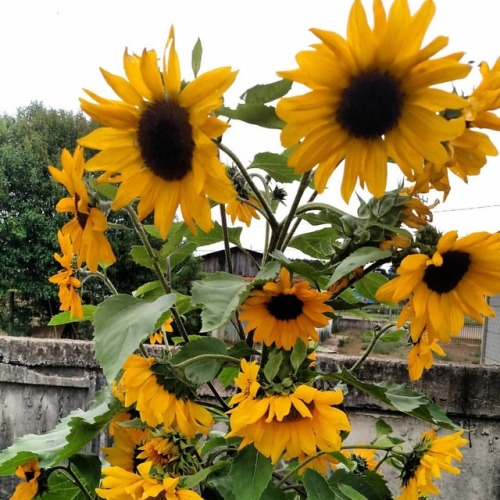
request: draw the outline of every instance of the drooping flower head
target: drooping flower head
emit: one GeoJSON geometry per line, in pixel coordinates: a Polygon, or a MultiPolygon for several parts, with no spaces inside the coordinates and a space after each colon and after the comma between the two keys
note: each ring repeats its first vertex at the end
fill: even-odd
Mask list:
{"type": "Polygon", "coordinates": [[[161,237],[166,238],[178,206],[191,231],[196,232],[195,223],[205,232],[212,228],[209,198],[219,203],[227,203],[235,199],[235,193],[223,164],[218,160],[218,149],[212,139],[220,137],[229,125],[214,117],[212,112],[222,105],[222,95],[234,81],[236,74],[227,66],[204,73],[185,85],[181,84],[180,66],[175,46],[174,32],[171,28],[160,72],[155,50],[144,50],[141,55],[124,53],[124,66],[126,78],[101,70],[107,82],[119,97],[119,101],[103,98],[89,91],[85,91],[95,102],[81,99],[82,110],[105,126],[90,133],[78,142],[84,146],[102,151],[87,162],[86,169],[93,171],[103,170],[102,181],[121,182],[111,208],[120,209],[139,197],[138,214],[141,220],[154,211],[154,223],[159,229],[161,237]]]}
{"type": "Polygon", "coordinates": [[[169,392],[163,384],[164,379],[154,371],[155,358],[146,358],[132,354],[123,365],[124,372],[119,384],[119,389],[125,393],[125,406],[128,407],[134,404],[140,415],[141,420],[153,427],[163,425],[167,430],[171,427],[180,432],[187,438],[194,437],[197,432],[207,434],[214,422],[212,416],[208,410],[191,399],[186,395],[179,397],[173,392],[169,392]]]}
{"type": "Polygon", "coordinates": [[[329,319],[324,313],[330,313],[334,310],[325,303],[329,298],[330,294],[312,289],[306,281],[292,282],[290,272],[285,268],[281,268],[279,282],[269,282],[265,284],[262,290],[258,289],[252,291],[241,307],[240,319],[248,322],[246,326],[247,331],[255,330],[254,335],[254,340],[270,346],[274,343],[276,347],[291,350],[299,337],[307,345],[310,339],[318,340],[317,328],[327,326],[329,319]]]}
{"type": "Polygon", "coordinates": [[[433,352],[443,357],[447,355],[439,344],[437,339],[430,335],[428,331],[424,330],[417,341],[414,344],[408,353],[408,369],[410,380],[414,381],[420,379],[423,373],[424,369],[429,370],[433,364],[434,360],[433,352]]]}
{"type": "Polygon", "coordinates": [[[296,57],[299,69],[279,72],[282,77],[302,84],[312,89],[306,94],[282,99],[277,106],[277,113],[286,123],[281,135],[282,146],[289,148],[298,145],[289,157],[289,165],[299,172],[308,172],[317,166],[314,176],[315,187],[319,192],[323,191],[330,176],[344,158],[345,163],[341,191],[342,197],[348,202],[358,179],[376,197],[382,196],[386,186],[388,157],[393,159],[409,179],[421,171],[424,159],[438,163],[447,162],[448,154],[442,143],[462,134],[465,125],[463,117],[448,121],[437,113],[447,108],[462,109],[466,101],[457,95],[432,86],[465,77],[471,69],[468,65],[459,63],[460,54],[430,59],[447,45],[447,37],[439,36],[422,48],[423,39],[434,14],[434,2],[426,0],[418,11],[411,15],[407,0],[395,0],[387,16],[381,0],[373,1],[374,27],[370,28],[361,0],[355,0],[349,16],[346,39],[333,32],[317,29],[311,30],[322,42],[312,46],[314,50],[301,52],[296,57]]]}
{"type": "Polygon", "coordinates": [[[256,396],[261,386],[258,380],[258,375],[260,368],[259,364],[255,361],[250,362],[242,358],[241,363],[241,370],[236,378],[234,382],[236,386],[241,391],[234,395],[229,402],[229,406],[233,406],[247,399],[254,399],[256,396]]]}
{"type": "Polygon", "coordinates": [[[458,335],[464,323],[464,314],[482,323],[484,316],[493,316],[494,312],[487,303],[485,297],[500,293],[500,233],[477,232],[459,239],[456,231],[450,231],[439,239],[435,253],[431,257],[425,254],[415,254],[405,257],[397,270],[399,276],[381,286],[376,295],[377,300],[384,302],[398,302],[409,299],[398,320],[398,325],[402,326],[406,321],[410,321],[411,335],[414,342],[418,341],[424,329],[428,330],[432,338],[448,342],[451,335],[458,335]]]}
{"type": "Polygon", "coordinates": [[[453,459],[461,461],[463,455],[457,448],[466,445],[467,440],[462,438],[463,430],[450,435],[438,437],[433,429],[423,433],[421,439],[408,458],[401,474],[402,482],[402,494],[397,500],[418,500],[428,495],[439,494],[439,489],[434,485],[433,479],[441,477],[441,470],[455,475],[460,473],[460,470],[452,464],[453,459]]]}
{"type": "Polygon", "coordinates": [[[340,431],[350,431],[350,425],[344,412],[334,406],[343,403],[342,391],[321,391],[306,385],[301,385],[288,394],[277,394],[260,398],[246,398],[230,411],[230,431],[228,437],[238,436],[243,438],[240,449],[252,443],[258,451],[275,463],[282,455],[285,460],[312,457],[319,451],[329,452],[339,450],[341,445],[340,431]]]}
{"type": "Polygon", "coordinates": [[[77,146],[73,155],[66,149],[62,150],[61,157],[62,171],[52,165],[48,167],[50,173],[55,180],[65,186],[71,196],[61,199],[56,206],[56,211],[72,213],[75,217],[63,226],[62,233],[70,236],[73,247],[73,251],[77,256],[77,263],[79,267],[85,262],[94,274],[97,270],[99,261],[112,265],[116,260],[110,245],[104,234],[108,227],[105,215],[99,208],[90,205],[87,189],[83,181],[84,166],[83,147],[77,146]]]}
{"type": "Polygon", "coordinates": [[[260,219],[260,215],[254,207],[254,206],[259,204],[252,196],[247,196],[247,198],[238,199],[228,203],[226,207],[226,212],[230,217],[233,224],[238,220],[246,224],[247,227],[250,227],[252,219],[260,219]]]}
{"type": "Polygon", "coordinates": [[[70,311],[70,319],[74,316],[78,318],[83,318],[83,311],[80,296],[76,290],[81,287],[81,281],[74,275],[73,264],[73,258],[74,256],[72,243],[69,235],[65,235],[60,231],[58,231],[58,239],[63,255],[56,253],[54,255],[55,260],[59,262],[64,269],[48,278],[50,282],[59,285],[59,289],[60,311],[70,311]]]}
{"type": "Polygon", "coordinates": [[[46,479],[40,469],[38,460],[34,459],[16,468],[16,476],[24,481],[17,485],[13,495],[9,498],[12,500],[32,500],[39,494],[43,493],[45,486],[46,479]]]}

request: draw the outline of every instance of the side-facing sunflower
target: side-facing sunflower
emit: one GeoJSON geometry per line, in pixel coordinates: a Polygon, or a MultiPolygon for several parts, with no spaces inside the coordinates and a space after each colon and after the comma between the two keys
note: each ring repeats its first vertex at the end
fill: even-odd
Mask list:
{"type": "Polygon", "coordinates": [[[117,388],[125,393],[125,406],[128,407],[134,404],[140,415],[141,420],[153,427],[163,425],[167,431],[172,427],[188,438],[194,437],[197,433],[208,434],[214,421],[209,411],[188,397],[179,397],[174,393],[167,390],[162,383],[163,378],[153,371],[156,358],[145,358],[132,353],[122,367],[124,371],[117,388]]]}
{"type": "Polygon", "coordinates": [[[92,92],[86,91],[95,103],[81,98],[82,109],[91,117],[104,125],[79,140],[80,145],[102,151],[87,162],[86,169],[93,171],[104,171],[100,181],[121,182],[111,208],[120,209],[139,197],[138,213],[140,220],[154,211],[154,221],[162,237],[166,237],[178,207],[192,232],[196,232],[195,223],[204,231],[209,231],[213,225],[211,217],[209,198],[219,203],[227,203],[235,199],[235,193],[224,166],[218,159],[218,149],[213,139],[220,137],[229,125],[214,117],[212,112],[222,105],[222,95],[234,81],[236,73],[226,66],[204,73],[185,85],[181,84],[180,66],[175,46],[174,32],[171,28],[160,72],[157,62],[157,53],[153,50],[144,50],[141,56],[124,52],[125,79],[101,69],[104,78],[121,100],[117,101],[100,97],[92,92]]]}
{"type": "Polygon", "coordinates": [[[429,495],[439,494],[439,489],[432,483],[433,479],[441,477],[441,470],[455,475],[460,473],[460,470],[452,464],[453,459],[461,461],[462,455],[458,448],[467,444],[467,440],[462,438],[463,430],[450,435],[438,437],[433,429],[423,433],[419,442],[408,457],[401,474],[402,482],[402,494],[397,500],[418,500],[429,495]]]}
{"type": "Polygon", "coordinates": [[[286,268],[281,268],[279,283],[269,282],[265,284],[262,290],[257,289],[252,291],[241,307],[240,320],[248,322],[246,326],[247,331],[255,330],[253,339],[257,342],[264,342],[268,347],[275,343],[275,347],[291,350],[299,337],[307,345],[311,339],[318,340],[317,328],[327,326],[329,319],[325,314],[333,312],[332,307],[324,303],[329,299],[330,293],[313,290],[307,282],[301,281],[292,283],[290,273],[286,268]]]}
{"type": "Polygon", "coordinates": [[[398,323],[400,327],[407,321],[411,321],[411,335],[414,342],[418,342],[424,329],[428,329],[432,340],[437,339],[448,342],[451,335],[457,335],[464,325],[464,314],[482,323],[484,316],[493,316],[494,312],[487,303],[485,297],[500,293],[500,233],[477,232],[459,239],[456,231],[450,231],[439,239],[436,250],[431,257],[425,254],[415,254],[405,257],[397,270],[399,276],[381,286],[376,294],[377,300],[384,302],[398,302],[409,299],[407,304],[399,316],[398,323]]]}
{"type": "Polygon", "coordinates": [[[231,216],[231,221],[233,224],[238,220],[246,224],[248,228],[251,224],[252,219],[261,219],[259,214],[254,206],[258,206],[258,202],[248,194],[246,198],[237,199],[233,201],[228,203],[226,207],[226,213],[231,216]]]}
{"type": "Polygon", "coordinates": [[[46,479],[39,467],[39,463],[37,459],[34,459],[16,468],[16,476],[24,481],[17,485],[13,494],[10,498],[10,500],[31,500],[44,492],[46,479]]]}
{"type": "Polygon", "coordinates": [[[260,398],[247,397],[230,411],[230,431],[226,437],[238,436],[243,438],[240,449],[252,443],[258,451],[276,463],[281,456],[287,460],[298,458],[304,460],[315,455],[320,451],[327,452],[339,450],[341,445],[340,431],[350,431],[350,425],[345,413],[334,406],[342,403],[343,395],[340,390],[330,391],[321,391],[306,385],[301,385],[288,394],[277,394],[260,398]]]}
{"type": "Polygon", "coordinates": [[[77,263],[79,267],[85,262],[93,274],[97,271],[99,260],[108,264],[113,264],[116,259],[109,243],[104,234],[108,227],[105,215],[99,208],[90,205],[87,189],[82,179],[85,165],[82,147],[77,146],[73,155],[66,149],[62,149],[61,158],[62,171],[52,165],[48,167],[50,173],[55,180],[65,186],[71,196],[61,199],[56,206],[56,211],[72,213],[75,217],[63,226],[62,230],[63,234],[69,234],[73,245],[73,251],[77,256],[77,263]]]}
{"type": "Polygon", "coordinates": [[[317,29],[310,30],[322,41],[312,46],[314,50],[300,52],[296,57],[299,69],[278,72],[281,77],[303,84],[312,90],[307,94],[281,99],[277,106],[277,115],[286,122],[281,135],[281,142],[286,149],[298,145],[290,155],[288,163],[298,172],[308,172],[317,165],[314,177],[315,186],[319,193],[323,191],[330,176],[344,158],[345,162],[341,191],[342,197],[348,202],[358,179],[376,198],[383,195],[386,185],[388,156],[396,162],[407,177],[411,179],[422,169],[423,159],[439,163],[445,162],[449,155],[442,143],[461,134],[465,125],[463,117],[448,121],[437,113],[447,108],[462,109],[466,101],[455,94],[438,89],[432,86],[465,77],[471,69],[468,65],[459,63],[460,54],[430,59],[447,45],[447,37],[439,36],[422,48],[423,39],[434,14],[434,2],[427,0],[415,14],[410,13],[407,0],[395,0],[387,16],[381,0],[373,1],[374,27],[370,28],[361,0],[355,0],[350,13],[346,39],[333,32],[317,29]]]}

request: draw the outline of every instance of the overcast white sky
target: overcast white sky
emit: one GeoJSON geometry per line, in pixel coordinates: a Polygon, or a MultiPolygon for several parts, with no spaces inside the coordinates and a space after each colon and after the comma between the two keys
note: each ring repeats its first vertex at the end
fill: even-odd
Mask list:
{"type": "MultiPolygon", "coordinates": [[[[255,0],[248,2],[233,0],[185,0],[181,1],[161,0],[18,0],[0,2],[0,44],[2,68],[0,80],[0,112],[11,113],[35,100],[42,101],[45,106],[76,111],[79,107],[78,98],[83,96],[82,88],[87,88],[107,97],[114,95],[99,73],[99,66],[122,76],[122,57],[125,46],[139,54],[144,47],[153,48],[162,53],[169,27],[173,24],[176,30],[176,42],[184,75],[189,79],[191,50],[197,38],[201,39],[204,50],[202,71],[225,65],[239,70],[238,78],[226,97],[228,105],[235,105],[243,91],[254,84],[275,81],[277,70],[296,68],[294,55],[316,41],[309,28],[316,27],[339,32],[344,35],[351,0],[255,0]]],[[[486,61],[492,64],[500,54],[498,27],[500,4],[497,0],[435,0],[436,13],[426,40],[442,35],[449,36],[449,46],[442,53],[466,51],[463,61],[486,61]]],[[[447,201],[435,210],[435,222],[439,230],[459,229],[460,234],[481,230],[500,231],[500,158],[493,158],[484,168],[480,176],[471,178],[468,187],[457,177],[447,201]]],[[[281,151],[277,132],[258,132],[255,127],[244,126],[227,137],[228,145],[237,152],[244,161],[250,161],[256,151],[281,151]]],[[[331,180],[328,195],[331,200],[338,200],[340,171],[331,180]]],[[[475,78],[455,83],[458,89],[468,94],[479,80],[475,72],[475,78]]],[[[500,150],[500,133],[491,132],[490,136],[500,150]]],[[[395,169],[390,177],[394,187],[401,178],[395,169]]],[[[409,0],[413,12],[422,2],[409,0]]],[[[363,1],[367,10],[371,10],[372,1],[363,1]]],[[[356,204],[349,209],[354,214],[356,204]]]]}

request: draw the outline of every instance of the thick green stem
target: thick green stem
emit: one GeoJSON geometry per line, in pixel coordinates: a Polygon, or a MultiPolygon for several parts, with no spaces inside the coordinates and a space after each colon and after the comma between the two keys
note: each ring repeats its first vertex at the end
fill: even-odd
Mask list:
{"type": "Polygon", "coordinates": [[[239,358],[235,358],[231,356],[220,354],[211,353],[209,354],[201,354],[192,358],[190,358],[180,363],[176,363],[174,366],[178,369],[178,368],[183,369],[192,364],[200,361],[207,360],[218,360],[234,364],[239,366],[241,361],[239,358]]]}

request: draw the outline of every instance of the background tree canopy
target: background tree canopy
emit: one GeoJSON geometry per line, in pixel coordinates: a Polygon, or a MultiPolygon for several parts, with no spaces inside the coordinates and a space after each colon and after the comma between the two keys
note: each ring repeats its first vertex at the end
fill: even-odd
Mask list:
{"type": "MultiPolygon", "coordinates": [[[[16,116],[0,115],[0,298],[6,298],[8,291],[15,291],[16,303],[16,322],[22,331],[32,316],[38,316],[44,322],[58,312],[59,305],[57,287],[48,282],[48,277],[58,272],[59,267],[53,256],[54,252],[60,252],[57,241],[57,231],[69,220],[67,214],[56,214],[55,206],[60,198],[67,195],[65,189],[52,179],[47,169],[48,165],[60,166],[60,155],[63,147],[73,152],[78,137],[84,136],[97,126],[82,114],[46,108],[38,101],[17,110],[16,116]]],[[[108,269],[108,275],[119,292],[129,293],[140,284],[153,278],[152,272],[135,263],[128,254],[131,244],[138,243],[138,238],[132,229],[125,229],[131,224],[123,214],[111,212],[109,220],[120,224],[124,229],[109,231],[107,235],[119,262],[108,269]]],[[[97,303],[108,293],[100,281],[93,278],[85,282],[85,303],[97,303]]],[[[182,270],[174,270],[184,282],[188,282],[185,272],[192,278],[198,276],[201,268],[201,262],[194,258],[185,262],[182,270]]],[[[4,327],[6,322],[6,311],[0,311],[4,327]]]]}

